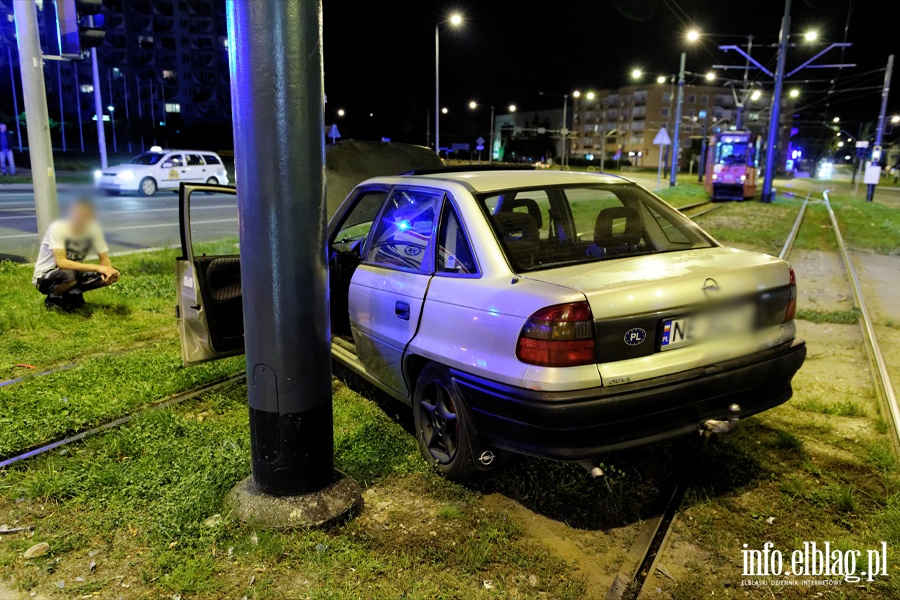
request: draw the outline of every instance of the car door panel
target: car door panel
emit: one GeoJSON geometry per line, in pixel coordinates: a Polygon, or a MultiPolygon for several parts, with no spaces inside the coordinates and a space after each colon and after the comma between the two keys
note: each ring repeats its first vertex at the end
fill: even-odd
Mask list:
{"type": "Polygon", "coordinates": [[[184,157],[180,154],[172,154],[161,161],[158,185],[159,189],[177,189],[182,182],[188,182],[188,171],[184,163],[184,157]]]}
{"type": "Polygon", "coordinates": [[[402,375],[402,358],[407,345],[416,332],[431,275],[393,270],[369,265],[361,265],[356,269],[351,282],[348,297],[348,306],[351,319],[351,326],[358,356],[370,374],[402,394],[407,395],[408,391],[402,375]]]}
{"type": "MultiPolygon", "coordinates": [[[[244,341],[240,263],[239,254],[211,255],[196,250],[191,229],[190,198],[195,193],[210,193],[236,195],[233,187],[199,184],[186,184],[181,186],[179,193],[182,254],[176,261],[176,274],[177,316],[183,359],[185,366],[243,353],[244,341]]],[[[231,247],[229,241],[224,247],[231,247]]]]}

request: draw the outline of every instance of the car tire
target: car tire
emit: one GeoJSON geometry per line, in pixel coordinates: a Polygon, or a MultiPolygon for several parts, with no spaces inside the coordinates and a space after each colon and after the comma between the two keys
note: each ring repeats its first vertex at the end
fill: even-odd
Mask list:
{"type": "Polygon", "coordinates": [[[481,472],[492,469],[506,461],[508,454],[483,448],[476,436],[468,409],[446,367],[432,362],[424,366],[416,382],[413,399],[413,412],[416,436],[421,454],[430,463],[446,478],[459,482],[470,480],[481,472]],[[489,461],[479,461],[479,457],[491,457],[489,461]]]}
{"type": "Polygon", "coordinates": [[[210,177],[204,182],[208,185],[218,185],[218,179],[215,177],[210,177]]]}
{"type": "Polygon", "coordinates": [[[138,189],[141,196],[153,196],[157,192],[158,188],[156,181],[151,177],[146,177],[140,181],[138,189]]]}

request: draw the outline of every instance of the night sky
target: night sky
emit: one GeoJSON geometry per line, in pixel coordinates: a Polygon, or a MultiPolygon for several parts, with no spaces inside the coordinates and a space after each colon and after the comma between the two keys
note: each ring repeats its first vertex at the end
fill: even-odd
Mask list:
{"type": "MultiPolygon", "coordinates": [[[[738,63],[737,54],[726,55],[716,48],[721,43],[746,43],[739,37],[713,37],[693,46],[684,42],[684,32],[691,26],[713,34],[754,35],[754,45],[776,44],[784,5],[783,0],[726,1],[718,0],[616,0],[567,0],[547,3],[486,0],[359,2],[349,3],[324,0],[325,80],[328,100],[326,121],[331,122],[338,108],[346,109],[346,116],[337,123],[356,138],[389,136],[396,141],[424,142],[426,110],[434,105],[434,24],[458,10],[466,19],[458,30],[444,23],[441,34],[441,102],[451,113],[442,119],[442,143],[451,141],[454,135],[489,129],[488,104],[504,107],[513,102],[522,110],[562,105],[560,94],[576,89],[615,87],[628,84],[632,68],[643,68],[649,81],[677,70],[680,49],[688,50],[687,70],[705,73],[712,64],[738,63]],[[474,98],[485,106],[472,112],[466,105],[474,98]]],[[[842,42],[849,7],[852,3],[848,40],[855,45],[846,51],[845,62],[858,64],[855,68],[842,70],[836,88],[881,86],[882,78],[887,55],[900,49],[897,37],[900,21],[886,9],[893,3],[852,0],[794,0],[791,30],[800,46],[789,51],[789,69],[825,46],[803,45],[799,33],[816,28],[820,41],[842,42]]],[[[788,84],[804,91],[798,106],[807,121],[824,118],[826,91],[838,70],[814,69],[797,74],[788,84]]],[[[874,120],[879,109],[880,91],[833,95],[827,113],[854,128],[860,120],[874,120]]],[[[761,47],[754,55],[774,71],[775,49],[761,47]]],[[[840,62],[839,48],[824,57],[824,62],[840,62]]],[[[890,106],[896,110],[900,103],[894,94],[890,106]]]]}

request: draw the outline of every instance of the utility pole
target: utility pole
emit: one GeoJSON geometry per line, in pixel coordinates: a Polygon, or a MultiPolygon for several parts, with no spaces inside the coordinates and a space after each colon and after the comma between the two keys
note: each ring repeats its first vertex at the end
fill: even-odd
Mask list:
{"type": "Polygon", "coordinates": [[[782,21],[779,39],[779,47],[768,131],[764,175],[764,182],[761,197],[762,202],[769,203],[774,200],[773,184],[776,168],[776,162],[778,154],[777,143],[778,138],[782,91],[790,25],[790,18],[791,0],[785,0],[785,11],[782,21]]]}
{"type": "MultiPolygon", "coordinates": [[[[103,121],[103,108],[101,88],[97,56],[97,49],[93,46],[90,51],[92,64],[92,78],[94,101],[94,106],[97,123],[98,144],[101,162],[101,168],[104,169],[108,167],[107,150],[105,136],[105,127],[103,121]]],[[[90,27],[94,27],[94,21],[93,16],[89,16],[89,23],[90,27]]]]}
{"type": "Polygon", "coordinates": [[[126,130],[128,151],[130,156],[132,153],[131,127],[130,123],[129,102],[127,79],[122,73],[122,82],[125,105],[126,130]]]}
{"type": "Polygon", "coordinates": [[[145,144],[143,134],[143,111],[142,104],[141,85],[140,76],[135,76],[136,82],[137,102],[139,122],[139,132],[141,143],[141,152],[145,152],[145,144]]]}
{"type": "Polygon", "coordinates": [[[235,157],[240,236],[252,475],[237,485],[228,495],[237,519],[274,528],[323,526],[350,516],[361,502],[359,485],[334,469],[328,273],[324,251],[327,236],[324,163],[325,156],[321,0],[285,0],[278,2],[227,0],[234,133],[238,143],[235,157]],[[294,268],[279,268],[287,260],[294,268]]]}
{"type": "Polygon", "coordinates": [[[19,152],[23,153],[23,144],[21,132],[21,127],[19,118],[18,97],[16,87],[11,47],[7,46],[9,65],[10,75],[10,81],[12,92],[15,115],[16,128],[18,141],[19,152]]]}
{"type": "Polygon", "coordinates": [[[703,111],[704,115],[702,132],[701,149],[699,160],[698,175],[698,182],[703,182],[705,177],[706,159],[708,139],[709,116],[708,114],[709,106],[703,111]]]}
{"type": "Polygon", "coordinates": [[[117,154],[117,142],[115,120],[115,110],[113,98],[113,93],[111,71],[107,68],[109,100],[110,103],[108,107],[110,118],[113,140],[113,145],[114,153],[117,154]]]}
{"type": "Polygon", "coordinates": [[[38,234],[42,238],[50,224],[58,217],[59,212],[55,173],[52,150],[41,47],[38,35],[37,8],[35,2],[16,2],[14,5],[15,21],[29,144],[29,155],[34,189],[38,234]]]}
{"type": "MultiPolygon", "coordinates": [[[[872,165],[878,165],[881,158],[881,149],[885,124],[886,112],[892,74],[894,55],[889,55],[885,75],[882,91],[881,104],[873,150],[872,165]]],[[[866,201],[872,203],[876,184],[868,184],[867,189],[866,201]]]]}
{"type": "Polygon", "coordinates": [[[430,147],[431,131],[431,110],[427,108],[426,115],[426,147],[430,147]]]}
{"type": "Polygon", "coordinates": [[[567,127],[567,114],[568,94],[563,94],[564,99],[562,117],[562,126],[560,130],[562,141],[562,168],[565,169],[567,165],[567,136],[568,132],[567,127]]]}
{"type": "Polygon", "coordinates": [[[601,157],[600,168],[600,172],[605,172],[605,160],[607,137],[607,121],[608,123],[607,115],[608,111],[607,102],[608,98],[604,96],[603,98],[598,98],[598,104],[603,108],[603,119],[601,135],[601,147],[600,151],[601,157]]]}
{"type": "Polygon", "coordinates": [[[73,64],[73,69],[75,81],[75,86],[77,102],[76,103],[78,126],[79,131],[80,149],[83,154],[85,152],[83,126],[81,104],[81,92],[79,80],[78,69],[79,64],[73,64]]]}
{"type": "Polygon", "coordinates": [[[676,110],[673,129],[671,165],[670,182],[670,187],[674,187],[676,183],[680,150],[680,124],[682,117],[682,113],[684,90],[685,74],[686,52],[681,52],[680,61],[676,110]]]}
{"type": "Polygon", "coordinates": [[[61,70],[61,61],[57,61],[58,94],[60,114],[60,119],[61,141],[63,154],[67,152],[64,110],[64,100],[63,96],[61,70]]]}

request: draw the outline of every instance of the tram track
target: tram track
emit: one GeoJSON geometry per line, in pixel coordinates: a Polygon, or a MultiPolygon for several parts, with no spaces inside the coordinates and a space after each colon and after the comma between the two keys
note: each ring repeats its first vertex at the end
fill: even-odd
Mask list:
{"type": "Polygon", "coordinates": [[[132,421],[139,416],[153,411],[178,405],[193,399],[201,395],[227,386],[238,382],[246,378],[245,373],[238,373],[198,387],[168,397],[134,411],[91,427],[77,430],[73,432],[36,445],[24,450],[18,450],[14,452],[0,457],[0,471],[18,463],[69,445],[111,429],[117,428],[132,421]]]}
{"type": "MultiPolygon", "coordinates": [[[[664,500],[661,509],[643,523],[621,569],[606,596],[606,600],[638,600],[651,597],[648,582],[658,567],[659,557],[663,554],[670,540],[672,527],[677,518],[682,503],[690,487],[691,470],[686,468],[660,496],[664,500]]],[[[883,355],[878,342],[873,322],[866,304],[855,268],[844,241],[837,219],[825,189],[821,199],[812,198],[812,191],[807,195],[778,257],[786,260],[789,256],[803,223],[807,208],[811,202],[820,203],[826,207],[845,270],[852,289],[854,306],[860,313],[859,324],[865,340],[866,353],[872,366],[873,383],[881,400],[883,409],[891,416],[894,449],[900,453],[900,411],[883,355]]],[[[695,208],[703,205],[699,203],[684,208],[695,208]]],[[[709,211],[704,211],[690,217],[694,218],[709,211]]]]}

